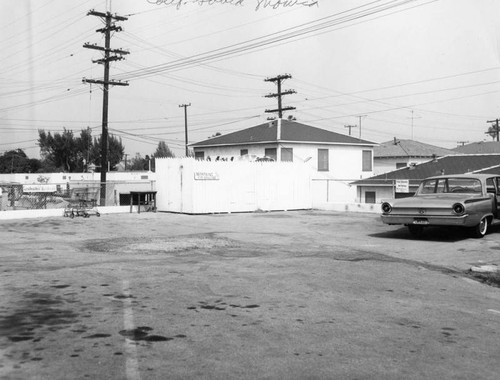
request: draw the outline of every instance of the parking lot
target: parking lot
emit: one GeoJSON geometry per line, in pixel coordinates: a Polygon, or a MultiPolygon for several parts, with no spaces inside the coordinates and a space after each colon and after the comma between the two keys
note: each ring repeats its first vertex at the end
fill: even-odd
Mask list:
{"type": "Polygon", "coordinates": [[[310,211],[213,215],[188,215],[161,213],[117,214],[86,218],[53,218],[0,221],[0,379],[272,379],[497,379],[499,374],[500,288],[477,282],[467,271],[473,266],[500,263],[500,228],[494,227],[484,239],[471,239],[461,230],[429,229],[422,239],[413,239],[404,227],[383,225],[375,214],[310,211]]]}

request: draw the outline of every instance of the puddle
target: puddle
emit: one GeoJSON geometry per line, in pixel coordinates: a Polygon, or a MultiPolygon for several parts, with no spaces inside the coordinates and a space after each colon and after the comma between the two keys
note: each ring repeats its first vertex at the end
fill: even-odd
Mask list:
{"type": "Polygon", "coordinates": [[[8,314],[5,314],[0,317],[0,336],[5,336],[12,342],[20,342],[29,340],[38,341],[42,338],[35,336],[37,332],[45,328],[49,330],[57,330],[77,322],[78,314],[71,310],[66,308],[67,300],[60,296],[55,296],[51,294],[34,292],[27,292],[22,297],[15,309],[8,314]]]}
{"type": "Polygon", "coordinates": [[[197,310],[198,308],[206,310],[213,310],[222,311],[227,309],[227,306],[234,308],[251,309],[260,307],[260,305],[256,304],[241,305],[237,304],[230,304],[224,303],[222,299],[220,299],[213,302],[214,303],[209,303],[206,301],[199,301],[200,306],[190,306],[186,308],[189,310],[197,310]]]}
{"type": "Polygon", "coordinates": [[[150,336],[149,332],[153,330],[151,327],[145,326],[141,326],[134,329],[124,330],[119,331],[119,334],[129,339],[134,341],[155,342],[161,342],[170,341],[176,338],[186,338],[186,335],[182,334],[179,334],[174,337],[168,337],[154,334],[150,336]]]}
{"type": "Polygon", "coordinates": [[[91,339],[106,338],[111,337],[111,334],[97,333],[92,335],[83,337],[83,339],[91,339]]]}

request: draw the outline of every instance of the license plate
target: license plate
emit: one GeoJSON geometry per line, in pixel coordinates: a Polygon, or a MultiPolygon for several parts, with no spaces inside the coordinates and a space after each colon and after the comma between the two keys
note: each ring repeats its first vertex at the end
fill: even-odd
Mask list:
{"type": "Polygon", "coordinates": [[[423,218],[419,219],[414,219],[413,224],[425,225],[429,224],[428,220],[423,218]]]}

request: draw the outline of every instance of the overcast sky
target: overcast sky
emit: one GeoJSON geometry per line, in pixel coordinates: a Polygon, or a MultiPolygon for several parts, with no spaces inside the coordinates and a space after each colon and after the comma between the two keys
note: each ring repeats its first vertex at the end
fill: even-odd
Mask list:
{"type": "Polygon", "coordinates": [[[285,6],[277,0],[228,0],[224,1],[192,0],[106,0],[71,1],[63,0],[1,0],[0,5],[0,153],[22,147],[30,157],[37,157],[37,129],[60,133],[64,127],[79,135],[81,129],[91,127],[94,137],[101,133],[102,90],[99,86],[82,83],[82,78],[103,79],[103,66],[91,62],[102,57],[100,51],[82,48],[84,43],[104,45],[103,34],[95,31],[103,26],[101,18],[86,14],[91,10],[116,13],[129,19],[118,23],[124,30],[113,34],[110,47],[130,51],[125,60],[111,63],[111,79],[128,81],[129,86],[115,86],[110,89],[109,132],[122,138],[127,154],[151,154],[162,139],[180,156],[184,150],[184,114],[179,105],[188,104],[189,143],[203,140],[218,132],[223,134],[257,125],[273,115],[264,111],[277,107],[276,99],[263,97],[276,91],[276,86],[264,79],[284,74],[293,76],[282,87],[297,92],[284,97],[284,106],[294,106],[297,110],[285,113],[303,123],[343,134],[349,134],[348,125],[355,125],[351,132],[353,136],[376,142],[409,138],[447,148],[457,147],[458,142],[492,140],[485,133],[489,120],[500,117],[500,95],[499,30],[500,0],[300,0],[293,6],[285,6]]]}

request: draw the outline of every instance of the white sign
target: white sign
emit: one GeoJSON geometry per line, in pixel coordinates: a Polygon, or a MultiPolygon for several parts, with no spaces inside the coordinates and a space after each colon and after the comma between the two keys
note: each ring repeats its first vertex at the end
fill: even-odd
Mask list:
{"type": "Polygon", "coordinates": [[[219,180],[219,176],[218,173],[214,172],[194,172],[194,179],[197,180],[219,180]]]}
{"type": "Polygon", "coordinates": [[[409,193],[409,180],[396,180],[395,192],[402,193],[409,193]]]}
{"type": "Polygon", "coordinates": [[[33,184],[31,185],[23,185],[23,192],[26,193],[35,193],[44,192],[42,193],[56,192],[57,190],[57,185],[53,184],[54,185],[42,184],[33,184]]]}

